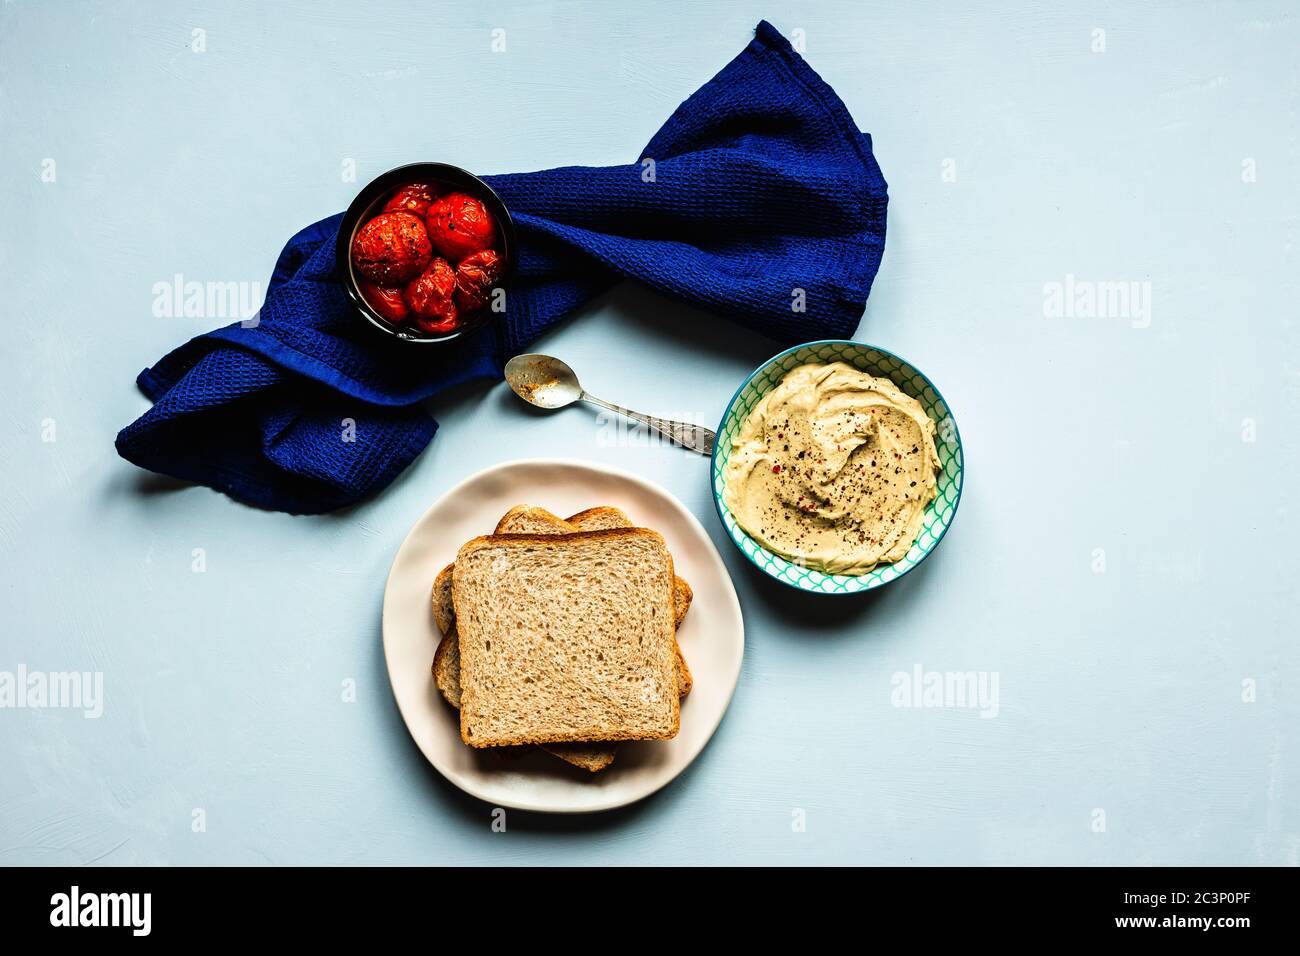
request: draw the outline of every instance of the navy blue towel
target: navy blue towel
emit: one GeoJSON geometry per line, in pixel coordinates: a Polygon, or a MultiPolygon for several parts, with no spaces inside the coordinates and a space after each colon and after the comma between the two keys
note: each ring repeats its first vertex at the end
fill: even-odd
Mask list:
{"type": "Polygon", "coordinates": [[[500,376],[503,364],[580,304],[618,280],[633,279],[787,343],[854,334],[885,247],[887,190],[867,136],[859,131],[841,100],[769,23],[761,22],[749,46],[676,110],[635,163],[610,167],[573,167],[486,177],[508,205],[516,224],[522,251],[505,311],[488,330],[450,348],[410,348],[376,335],[352,309],[334,268],[338,215],[309,226],[290,239],[277,262],[258,321],[228,326],[195,338],[140,374],[137,382],[154,406],[116,437],[119,454],[143,468],[214,487],[243,502],[294,513],[320,513],[353,504],[383,489],[424,449],[438,428],[419,403],[446,387],[474,378],[500,376]]]}

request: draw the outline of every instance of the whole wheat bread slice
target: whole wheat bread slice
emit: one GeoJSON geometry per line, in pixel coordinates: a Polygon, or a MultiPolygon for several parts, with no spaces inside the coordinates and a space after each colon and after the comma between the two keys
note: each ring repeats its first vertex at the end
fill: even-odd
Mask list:
{"type": "MultiPolygon", "coordinates": [[[[632,521],[620,509],[608,506],[589,509],[567,519],[561,519],[545,509],[518,504],[510,509],[497,524],[494,534],[535,533],[554,534],[633,527],[632,521]]],[[[452,563],[443,568],[436,577],[432,590],[432,604],[435,623],[443,637],[435,656],[444,655],[444,668],[452,666],[448,661],[455,660],[455,666],[459,667],[459,659],[447,656],[443,650],[455,623],[451,586],[452,563]]],[[[675,626],[679,627],[693,599],[693,590],[684,579],[674,576],[675,626]]],[[[676,650],[680,696],[687,696],[693,685],[693,677],[678,644],[676,650]]],[[[437,686],[453,707],[460,707],[449,696],[442,680],[437,686]]],[[[448,676],[444,680],[448,686],[453,680],[448,676]]],[[[459,674],[455,675],[454,683],[459,685],[459,674]]],[[[434,676],[437,681],[439,671],[435,669],[434,676]]]]}
{"type": "Polygon", "coordinates": [[[461,668],[461,737],[465,743],[476,748],[560,742],[668,739],[676,735],[681,722],[675,669],[672,559],[661,535],[648,529],[632,528],[559,535],[490,535],[467,542],[458,552],[452,576],[461,668]]]}
{"type": "MultiPolygon", "coordinates": [[[[436,650],[432,671],[436,686],[449,705],[460,710],[460,661],[451,586],[453,564],[449,564],[436,577],[433,589],[433,612],[436,623],[443,636],[436,650]]],[[[495,533],[570,533],[580,530],[599,530],[633,526],[626,514],[619,509],[609,506],[588,509],[568,519],[561,519],[545,509],[521,505],[510,509],[498,523],[495,533]]],[[[596,743],[558,743],[543,745],[543,749],[572,764],[592,772],[603,770],[614,761],[616,744],[612,742],[596,743]]],[[[689,583],[675,576],[676,621],[678,626],[693,597],[689,583]]],[[[693,684],[693,678],[678,645],[676,659],[680,696],[687,696],[693,684]]]]}
{"type": "MultiPolygon", "coordinates": [[[[508,511],[498,523],[495,534],[523,533],[567,533],[633,527],[633,523],[621,509],[608,506],[589,509],[563,520],[544,509],[519,504],[508,511]]],[[[454,612],[450,598],[452,564],[448,564],[436,577],[433,588],[433,605],[435,621],[441,633],[446,634],[454,622],[454,612]]],[[[693,600],[693,591],[688,582],[679,577],[674,577],[676,618],[675,623],[679,628],[693,600]]]]}

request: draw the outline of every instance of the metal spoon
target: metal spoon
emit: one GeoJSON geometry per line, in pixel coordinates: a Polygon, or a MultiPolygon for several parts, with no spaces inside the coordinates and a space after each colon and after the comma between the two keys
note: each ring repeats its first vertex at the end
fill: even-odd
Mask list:
{"type": "Polygon", "coordinates": [[[649,416],[602,400],[584,391],[571,367],[559,359],[541,354],[524,354],[513,357],[505,366],[505,379],[516,394],[531,404],[546,409],[557,409],[581,401],[618,413],[648,426],[677,444],[706,456],[712,454],[715,438],[715,432],[701,426],[649,416]]]}

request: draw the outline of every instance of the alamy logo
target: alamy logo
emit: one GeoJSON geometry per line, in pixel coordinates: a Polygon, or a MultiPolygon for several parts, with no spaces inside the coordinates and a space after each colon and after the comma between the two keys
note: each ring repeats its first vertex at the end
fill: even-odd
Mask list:
{"type": "MultiPolygon", "coordinates": [[[[676,444],[668,435],[639,421],[628,418],[620,414],[602,410],[594,416],[597,427],[597,445],[602,448],[648,447],[676,444]]],[[[673,422],[687,423],[704,420],[705,416],[695,412],[676,413],[672,412],[660,419],[670,429],[673,422]]],[[[682,434],[689,439],[695,437],[689,426],[682,434]]]]}
{"type": "Polygon", "coordinates": [[[978,710],[980,718],[995,718],[999,711],[999,672],[978,671],[956,672],[928,671],[918,662],[910,672],[898,671],[891,676],[891,705],[897,708],[941,708],[978,710]]]}
{"type": "Polygon", "coordinates": [[[254,327],[263,297],[263,291],[260,281],[208,281],[186,280],[183,274],[176,273],[170,281],[155,282],[152,287],[152,315],[157,318],[235,319],[254,327]]]}
{"type": "Polygon", "coordinates": [[[97,719],[103,714],[103,672],[55,672],[29,671],[25,664],[19,664],[16,672],[0,671],[0,709],[80,709],[86,719],[97,719]]]}
{"type": "Polygon", "coordinates": [[[56,893],[51,898],[50,925],[56,927],[130,927],[134,936],[149,936],[151,929],[151,893],[82,893],[77,885],[73,885],[68,893],[56,893]]]}
{"type": "Polygon", "coordinates": [[[1043,313],[1045,318],[1120,319],[1129,320],[1133,328],[1144,329],[1151,325],[1152,294],[1150,281],[1120,280],[1095,281],[1076,278],[1073,274],[1067,274],[1063,282],[1053,281],[1045,283],[1043,289],[1043,313]]]}

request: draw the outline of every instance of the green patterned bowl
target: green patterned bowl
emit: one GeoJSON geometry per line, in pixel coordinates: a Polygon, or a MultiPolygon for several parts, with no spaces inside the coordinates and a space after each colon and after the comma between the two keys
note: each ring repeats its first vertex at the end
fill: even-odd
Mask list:
{"type": "Polygon", "coordinates": [[[892,582],[917,566],[936,548],[953,521],[960,500],[963,477],[963,455],[960,434],[947,404],[929,379],[907,361],[880,348],[845,340],[809,342],[781,353],[758,368],[736,391],[719,424],[711,468],[715,505],[724,526],[739,550],[760,569],[787,586],[820,594],[852,594],[867,591],[892,582]],[[769,551],[752,539],[734,519],[724,501],[724,474],[734,440],[751,409],[793,369],[803,364],[843,361],[870,374],[891,380],[905,393],[917,399],[937,425],[936,444],[940,462],[936,500],[927,509],[921,534],[903,559],[857,576],[822,573],[799,565],[769,551]]]}

